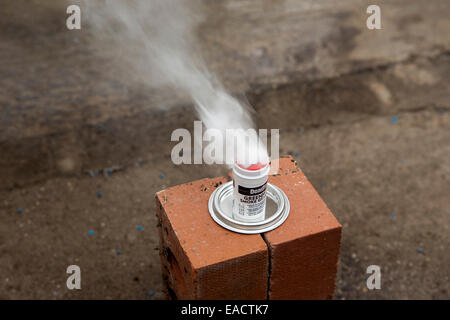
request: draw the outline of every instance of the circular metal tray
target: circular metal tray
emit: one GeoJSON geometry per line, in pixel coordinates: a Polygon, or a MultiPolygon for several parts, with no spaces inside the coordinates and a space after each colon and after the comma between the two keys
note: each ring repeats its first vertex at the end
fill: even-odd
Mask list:
{"type": "Polygon", "coordinates": [[[283,191],[279,188],[269,183],[267,185],[267,198],[265,219],[261,221],[242,221],[233,218],[232,210],[233,184],[231,180],[215,190],[210,197],[208,205],[210,214],[213,220],[221,226],[229,230],[240,233],[249,234],[263,233],[275,229],[285,221],[289,214],[290,210],[289,200],[283,191]]]}

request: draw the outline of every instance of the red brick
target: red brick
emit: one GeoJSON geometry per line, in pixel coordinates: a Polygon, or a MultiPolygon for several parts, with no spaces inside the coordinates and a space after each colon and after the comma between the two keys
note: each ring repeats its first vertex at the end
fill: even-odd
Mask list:
{"type": "Polygon", "coordinates": [[[268,273],[268,256],[267,247],[260,235],[243,235],[226,230],[215,223],[210,216],[208,210],[208,201],[211,194],[220,183],[224,183],[227,179],[223,178],[205,179],[187,184],[176,186],[160,192],[156,194],[157,212],[159,218],[160,250],[163,277],[169,298],[188,299],[265,299],[267,295],[268,273]]]}
{"type": "Polygon", "coordinates": [[[282,189],[288,196],[291,208],[289,217],[280,227],[263,235],[269,247],[270,259],[270,272],[269,299],[331,299],[334,293],[341,234],[341,226],[300,169],[293,168],[288,162],[284,161],[279,166],[283,168],[278,175],[269,177],[269,181],[282,189]],[[286,164],[290,166],[288,170],[284,168],[286,164]]]}
{"type": "Polygon", "coordinates": [[[285,223],[275,230],[259,235],[244,235],[231,232],[218,226],[209,216],[207,205],[211,192],[221,183],[226,182],[225,178],[207,179],[167,189],[158,193],[156,197],[160,224],[160,250],[163,275],[169,297],[183,299],[263,299],[267,297],[271,299],[331,299],[333,295],[340,246],[341,226],[304,175],[289,156],[280,159],[278,172],[269,178],[271,182],[280,187],[290,197],[291,213],[285,223]]]}

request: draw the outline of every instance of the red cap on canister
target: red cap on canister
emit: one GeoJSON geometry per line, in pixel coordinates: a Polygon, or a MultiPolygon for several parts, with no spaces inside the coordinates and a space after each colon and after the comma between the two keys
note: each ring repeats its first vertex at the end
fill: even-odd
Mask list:
{"type": "Polygon", "coordinates": [[[245,167],[240,164],[236,164],[243,169],[253,171],[259,170],[265,167],[266,167],[267,164],[259,163],[255,163],[257,164],[253,164],[248,167],[245,167]]]}

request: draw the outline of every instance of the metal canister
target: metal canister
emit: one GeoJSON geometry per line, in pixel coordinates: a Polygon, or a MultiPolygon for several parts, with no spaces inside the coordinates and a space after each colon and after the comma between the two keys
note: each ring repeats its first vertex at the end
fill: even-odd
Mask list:
{"type": "Polygon", "coordinates": [[[261,221],[265,219],[266,203],[266,194],[268,175],[270,168],[269,164],[261,165],[255,165],[245,168],[236,163],[233,167],[233,204],[232,206],[233,218],[240,221],[246,221],[250,222],[255,221],[261,221]]]}

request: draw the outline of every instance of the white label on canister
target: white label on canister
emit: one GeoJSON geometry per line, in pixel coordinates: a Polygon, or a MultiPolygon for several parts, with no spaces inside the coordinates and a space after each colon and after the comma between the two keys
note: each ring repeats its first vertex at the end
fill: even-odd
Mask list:
{"type": "Polygon", "coordinates": [[[265,213],[266,197],[266,192],[267,182],[262,185],[257,187],[245,187],[240,185],[234,186],[234,204],[233,208],[234,214],[238,215],[242,218],[252,219],[253,218],[257,218],[265,213]]]}

